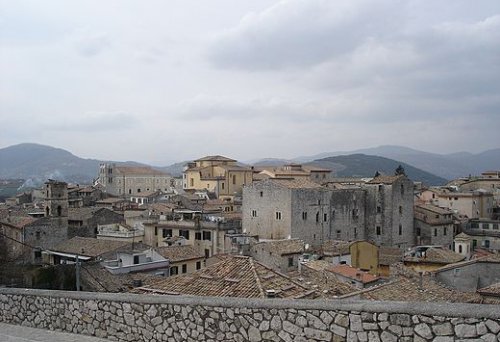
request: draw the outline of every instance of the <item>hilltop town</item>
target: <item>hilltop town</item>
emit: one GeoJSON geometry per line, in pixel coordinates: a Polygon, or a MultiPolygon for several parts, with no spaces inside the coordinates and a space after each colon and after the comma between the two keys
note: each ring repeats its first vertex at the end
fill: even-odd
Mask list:
{"type": "Polygon", "coordinates": [[[410,179],[401,165],[390,174],[377,172],[368,178],[338,177],[331,169],[295,163],[269,166],[248,166],[225,156],[211,155],[186,163],[180,178],[148,166],[129,166],[101,162],[93,184],[72,184],[48,178],[43,186],[8,198],[0,206],[0,234],[1,286],[80,290],[94,292],[123,292],[172,296],[185,295],[220,297],[317,299],[327,298],[435,302],[500,303],[500,171],[488,171],[455,179],[442,186],[428,186],[410,179]]]}

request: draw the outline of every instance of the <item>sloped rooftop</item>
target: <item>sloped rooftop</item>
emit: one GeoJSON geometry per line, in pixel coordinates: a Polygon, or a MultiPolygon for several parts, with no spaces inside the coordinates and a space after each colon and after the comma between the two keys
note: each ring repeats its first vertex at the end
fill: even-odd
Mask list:
{"type": "Polygon", "coordinates": [[[283,240],[270,240],[260,241],[254,244],[258,246],[264,247],[272,252],[282,256],[294,254],[300,254],[304,252],[304,242],[299,239],[285,239],[283,240]]]}
{"type": "Polygon", "coordinates": [[[309,290],[282,274],[273,270],[249,257],[239,256],[227,256],[220,261],[206,268],[196,272],[167,278],[148,286],[138,288],[132,291],[136,293],[151,293],[173,295],[209,296],[226,297],[267,298],[266,291],[275,291],[275,296],[279,298],[310,298],[315,296],[315,291],[309,290]]]}
{"type": "Polygon", "coordinates": [[[192,246],[185,245],[183,246],[169,246],[159,247],[155,249],[157,253],[166,258],[170,260],[170,262],[174,263],[183,261],[188,260],[204,258],[204,255],[198,251],[192,246]]]}
{"type": "Polygon", "coordinates": [[[388,283],[372,287],[343,297],[358,296],[362,299],[372,300],[391,301],[429,302],[456,302],[477,303],[481,303],[481,297],[475,293],[467,293],[449,289],[428,278],[423,278],[421,286],[418,279],[402,277],[400,277],[395,280],[388,283]]]}
{"type": "Polygon", "coordinates": [[[96,257],[119,249],[125,246],[131,245],[130,243],[122,241],[102,240],[97,239],[93,238],[79,237],[75,237],[61,243],[50,249],[51,251],[70,254],[76,254],[89,257],[96,257]]]}

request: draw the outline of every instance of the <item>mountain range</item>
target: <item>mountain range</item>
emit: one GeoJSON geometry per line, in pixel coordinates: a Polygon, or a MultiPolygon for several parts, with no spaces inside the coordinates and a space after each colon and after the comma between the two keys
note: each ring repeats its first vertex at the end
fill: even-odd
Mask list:
{"type": "MultiPolygon", "coordinates": [[[[316,155],[298,157],[291,160],[279,159],[262,159],[245,163],[248,165],[265,166],[276,166],[291,162],[310,164],[331,168],[337,176],[372,176],[377,170],[391,175],[400,163],[411,179],[431,185],[443,184],[448,180],[473,174],[478,174],[486,170],[500,170],[500,149],[491,150],[476,154],[465,152],[449,154],[438,154],[421,151],[399,146],[380,146],[380,147],[351,151],[321,153],[316,155]]],[[[99,165],[103,161],[95,159],[83,159],[63,149],[37,144],[25,143],[0,149],[0,179],[19,178],[26,179],[25,186],[37,186],[49,178],[57,179],[77,183],[88,183],[97,177],[99,165]]],[[[175,176],[179,176],[186,161],[158,168],[175,176]]],[[[137,162],[115,162],[124,165],[145,165],[137,162]]]]}
{"type": "MultiPolygon", "coordinates": [[[[0,179],[25,179],[24,187],[31,187],[38,186],[48,179],[53,179],[66,181],[70,182],[87,184],[97,177],[99,166],[103,161],[92,159],[85,159],[78,157],[63,149],[38,144],[24,143],[23,144],[15,145],[0,149],[0,179]]],[[[132,165],[143,165],[135,162],[117,162],[117,164],[132,165]]]]}
{"type": "Polygon", "coordinates": [[[343,155],[359,154],[372,155],[383,157],[399,161],[449,180],[470,175],[476,175],[488,170],[500,170],[500,148],[488,150],[480,153],[474,154],[467,152],[461,152],[449,154],[439,154],[421,151],[406,147],[390,145],[379,146],[379,147],[339,152],[332,152],[322,153],[310,156],[304,156],[295,158],[291,161],[302,163],[324,158],[343,155]]]}

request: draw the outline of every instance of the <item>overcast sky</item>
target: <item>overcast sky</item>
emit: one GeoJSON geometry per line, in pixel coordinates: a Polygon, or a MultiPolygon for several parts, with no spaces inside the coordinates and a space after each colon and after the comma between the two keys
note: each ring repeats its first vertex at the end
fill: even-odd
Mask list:
{"type": "Polygon", "coordinates": [[[377,0],[369,1],[347,0],[272,0],[82,1],[0,0],[0,148],[23,142],[34,142],[64,148],[81,157],[163,163],[197,158],[209,154],[220,154],[242,160],[264,157],[289,158],[329,151],[350,150],[387,144],[397,144],[433,152],[480,151],[500,146],[500,1],[462,0],[377,0]]]}

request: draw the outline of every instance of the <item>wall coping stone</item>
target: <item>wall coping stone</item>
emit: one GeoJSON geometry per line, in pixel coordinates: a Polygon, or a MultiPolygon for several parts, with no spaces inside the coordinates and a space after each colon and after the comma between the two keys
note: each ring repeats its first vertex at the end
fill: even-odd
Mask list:
{"type": "Polygon", "coordinates": [[[172,296],[168,295],[152,295],[121,293],[85,292],[48,290],[17,288],[0,288],[0,295],[21,296],[31,296],[80,300],[94,300],[148,304],[182,305],[233,308],[278,309],[314,310],[367,312],[402,313],[417,315],[423,315],[455,317],[500,319],[500,305],[456,303],[401,302],[390,301],[347,300],[331,299],[327,300],[289,299],[258,299],[227,297],[172,296]]]}

